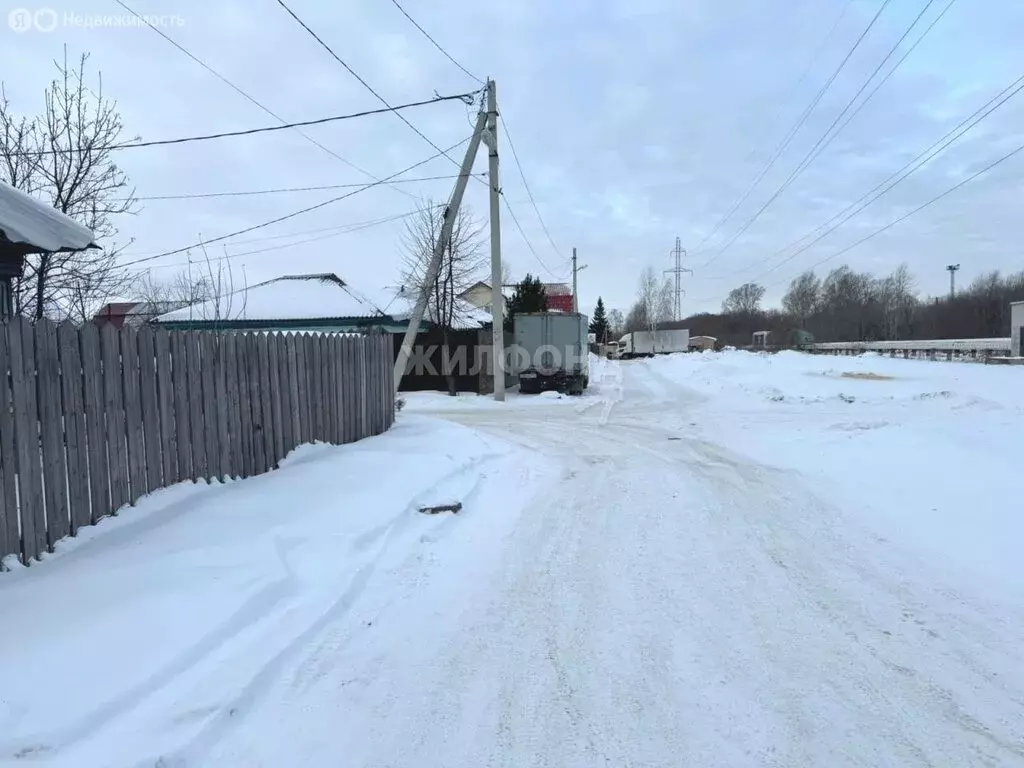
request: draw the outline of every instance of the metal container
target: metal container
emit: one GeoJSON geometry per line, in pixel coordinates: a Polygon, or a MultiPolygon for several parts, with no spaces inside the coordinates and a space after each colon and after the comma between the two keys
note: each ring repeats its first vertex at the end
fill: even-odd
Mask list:
{"type": "Polygon", "coordinates": [[[588,384],[588,348],[587,343],[588,317],[578,313],[530,313],[514,315],[514,348],[510,350],[515,372],[520,380],[520,392],[536,392],[551,390],[580,394],[588,384]]]}

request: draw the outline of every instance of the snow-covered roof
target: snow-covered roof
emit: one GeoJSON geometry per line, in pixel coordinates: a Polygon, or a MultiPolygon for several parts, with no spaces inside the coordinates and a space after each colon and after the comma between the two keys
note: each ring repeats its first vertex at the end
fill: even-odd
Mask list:
{"type": "Polygon", "coordinates": [[[157,318],[157,322],[260,320],[299,320],[383,317],[383,313],[370,301],[333,273],[283,276],[209,301],[168,312],[157,318]]]}
{"type": "Polygon", "coordinates": [[[93,245],[94,236],[90,230],[47,204],[5,183],[0,181],[0,242],[5,240],[25,246],[23,252],[52,252],[68,250],[81,250],[93,245]]]}
{"type": "MultiPolygon", "coordinates": [[[[458,307],[453,325],[453,330],[465,330],[478,328],[491,322],[491,315],[488,310],[474,307],[464,300],[457,299],[458,307]]],[[[406,302],[399,309],[397,301],[388,313],[395,321],[404,321],[409,319],[413,308],[410,302],[406,302]]],[[[432,322],[433,318],[428,307],[424,319],[432,322]]]]}

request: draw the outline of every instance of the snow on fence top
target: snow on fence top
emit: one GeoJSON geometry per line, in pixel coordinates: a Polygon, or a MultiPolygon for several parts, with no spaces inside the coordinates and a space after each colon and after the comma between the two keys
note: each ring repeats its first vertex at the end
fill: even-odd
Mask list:
{"type": "Polygon", "coordinates": [[[1010,337],[1002,338],[927,340],[838,342],[820,343],[809,345],[811,350],[850,350],[873,351],[906,350],[963,351],[1010,351],[1010,337]]]}

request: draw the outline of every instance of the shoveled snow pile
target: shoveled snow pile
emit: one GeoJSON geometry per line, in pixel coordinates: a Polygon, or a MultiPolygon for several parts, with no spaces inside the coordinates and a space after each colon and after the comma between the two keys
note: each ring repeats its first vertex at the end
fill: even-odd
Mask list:
{"type": "Polygon", "coordinates": [[[531,488],[548,471],[527,452],[459,426],[403,414],[398,425],[385,435],[344,447],[302,446],[276,472],[224,485],[184,484],[150,495],[137,506],[58,546],[58,552],[37,565],[0,574],[0,765],[99,766],[207,765],[205,753],[272,684],[284,683],[284,700],[334,667],[344,672],[352,655],[367,669],[367,653],[385,660],[388,645],[418,644],[438,615],[427,615],[410,596],[433,595],[428,604],[456,611],[483,586],[531,488]],[[462,501],[459,515],[420,515],[419,506],[462,501]]]}

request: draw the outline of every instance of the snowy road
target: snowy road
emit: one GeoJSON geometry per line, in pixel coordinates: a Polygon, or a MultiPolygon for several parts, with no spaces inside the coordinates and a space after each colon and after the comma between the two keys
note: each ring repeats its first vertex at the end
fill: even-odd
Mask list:
{"type": "MultiPolygon", "coordinates": [[[[276,540],[290,599],[249,606],[270,616],[202,657],[168,663],[122,708],[98,706],[72,723],[51,710],[14,734],[0,732],[0,764],[90,766],[349,766],[389,768],[524,766],[1006,766],[1024,765],[1024,600],[1016,587],[987,593],[977,581],[897,535],[884,536],[861,515],[875,497],[843,495],[814,474],[813,456],[804,469],[754,460],[744,449],[745,427],[707,395],[654,365],[637,363],[606,371],[602,400],[536,402],[511,408],[443,406],[440,416],[478,431],[483,458],[461,459],[445,474],[448,491],[468,500],[464,515],[397,523],[409,508],[330,543],[354,564],[330,568],[330,546],[303,551],[297,534],[276,540]]],[[[791,428],[787,415],[760,407],[760,446],[773,417],[791,428]]],[[[19,690],[8,702],[10,712],[20,711],[19,690]]],[[[405,440],[401,426],[385,440],[405,440]]]]}

